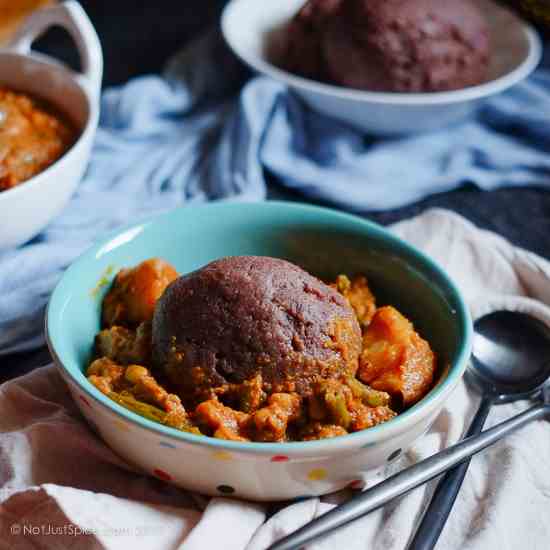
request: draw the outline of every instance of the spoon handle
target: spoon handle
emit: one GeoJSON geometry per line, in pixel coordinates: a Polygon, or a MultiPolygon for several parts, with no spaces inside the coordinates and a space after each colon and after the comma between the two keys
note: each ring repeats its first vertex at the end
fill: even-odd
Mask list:
{"type": "Polygon", "coordinates": [[[388,478],[360,495],[337,507],[307,524],[270,546],[268,550],[291,550],[302,547],[311,541],[372,511],[377,509],[397,497],[426,482],[494,443],[506,435],[541,417],[550,412],[550,407],[540,404],[518,415],[487,430],[476,436],[470,437],[388,478]]]}
{"type": "MultiPolygon", "coordinates": [[[[435,546],[444,527],[461,487],[470,463],[471,457],[447,472],[439,482],[433,494],[432,498],[413,539],[408,546],[408,550],[432,550],[435,546]]],[[[482,400],[465,436],[467,438],[481,433],[494,399],[486,396],[482,400]]]]}

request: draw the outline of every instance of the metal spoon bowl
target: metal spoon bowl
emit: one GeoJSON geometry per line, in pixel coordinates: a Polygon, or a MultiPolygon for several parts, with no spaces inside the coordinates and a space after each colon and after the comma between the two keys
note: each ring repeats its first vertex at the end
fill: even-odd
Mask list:
{"type": "Polygon", "coordinates": [[[550,328],[540,321],[525,313],[506,311],[497,311],[479,318],[474,324],[474,331],[472,363],[467,373],[468,380],[475,385],[482,394],[492,396],[495,402],[508,402],[530,396],[541,387],[550,375],[550,328]]]}
{"type": "MultiPolygon", "coordinates": [[[[467,381],[473,385],[482,396],[482,400],[466,434],[466,438],[480,434],[492,406],[532,397],[537,394],[550,375],[550,329],[542,322],[526,314],[508,311],[497,311],[479,318],[474,324],[473,354],[471,364],[466,374],[467,381]]],[[[431,550],[435,547],[453,506],[466,474],[471,460],[467,460],[446,473],[436,487],[429,505],[415,534],[408,546],[408,550],[431,550]]]]}

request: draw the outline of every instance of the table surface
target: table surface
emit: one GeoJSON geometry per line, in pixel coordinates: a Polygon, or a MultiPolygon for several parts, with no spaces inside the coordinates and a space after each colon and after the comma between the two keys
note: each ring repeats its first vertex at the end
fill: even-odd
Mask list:
{"type": "MultiPolygon", "coordinates": [[[[105,71],[104,84],[108,86],[119,84],[136,75],[160,71],[169,56],[216,21],[225,2],[221,0],[196,1],[164,0],[153,2],[138,0],[80,0],[90,16],[100,36],[105,54],[105,71]]],[[[550,258],[550,191],[542,188],[510,188],[489,192],[480,191],[472,185],[458,190],[433,196],[407,207],[383,212],[365,212],[366,217],[385,225],[410,217],[432,207],[448,208],[466,217],[476,224],[501,234],[517,245],[550,258]]],[[[33,352],[0,358],[0,382],[18,376],[50,361],[48,350],[44,348],[33,352]]],[[[40,49],[74,64],[74,50],[69,39],[60,31],[50,31],[38,45],[40,49]]],[[[284,198],[288,200],[303,200],[299,195],[290,193],[272,181],[270,193],[272,198],[284,198]]]]}

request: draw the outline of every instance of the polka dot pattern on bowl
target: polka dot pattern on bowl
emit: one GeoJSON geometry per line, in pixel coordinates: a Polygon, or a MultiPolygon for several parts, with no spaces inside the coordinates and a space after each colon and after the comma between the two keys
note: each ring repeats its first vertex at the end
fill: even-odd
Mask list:
{"type": "Polygon", "coordinates": [[[165,481],[172,481],[172,476],[166,472],[160,469],[155,469],[154,468],[153,473],[156,477],[165,481]]]}
{"type": "Polygon", "coordinates": [[[397,450],[391,453],[387,460],[389,462],[393,461],[394,460],[398,457],[399,457],[402,451],[402,449],[397,449],[397,450]]]}
{"type": "Polygon", "coordinates": [[[223,494],[231,494],[235,493],[235,489],[231,486],[227,485],[219,485],[217,488],[218,492],[222,493],[223,494]]]}
{"type": "Polygon", "coordinates": [[[354,490],[360,490],[364,489],[366,485],[365,481],[361,479],[356,479],[358,480],[354,480],[348,484],[348,488],[354,490]]]}
{"type": "Polygon", "coordinates": [[[87,398],[81,394],[79,394],[79,399],[86,405],[91,408],[91,405],[87,398]]]}
{"type": "Polygon", "coordinates": [[[270,458],[271,462],[287,462],[289,459],[289,457],[284,455],[275,455],[270,458]]]}
{"type": "Polygon", "coordinates": [[[225,461],[229,461],[233,459],[232,455],[229,452],[221,450],[217,450],[212,453],[212,456],[217,460],[225,461]]]}
{"type": "Polygon", "coordinates": [[[129,425],[127,423],[117,419],[115,419],[114,421],[113,419],[113,424],[116,426],[117,430],[124,431],[130,431],[129,425]]]}
{"type": "Polygon", "coordinates": [[[326,469],[322,468],[317,468],[310,470],[307,476],[310,481],[319,481],[323,480],[327,477],[327,473],[326,469]]]}

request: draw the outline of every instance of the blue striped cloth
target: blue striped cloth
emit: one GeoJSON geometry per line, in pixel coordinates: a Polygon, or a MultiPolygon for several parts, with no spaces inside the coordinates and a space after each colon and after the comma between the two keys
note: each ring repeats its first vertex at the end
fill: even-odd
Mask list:
{"type": "Polygon", "coordinates": [[[44,232],[24,246],[0,254],[0,354],[34,348],[43,343],[42,328],[44,307],[50,293],[65,268],[101,234],[131,220],[191,202],[222,199],[263,200],[266,196],[266,171],[273,173],[285,187],[301,192],[305,198],[320,199],[347,210],[360,211],[395,208],[470,182],[485,190],[509,185],[550,185],[550,72],[540,68],[529,80],[487,101],[477,118],[438,133],[388,140],[369,139],[355,130],[308,110],[278,82],[262,77],[245,80],[243,70],[223,46],[217,33],[205,36],[175,57],[164,75],[137,78],[122,87],[106,91],[102,98],[102,114],[89,169],[68,207],[44,232]]]}

